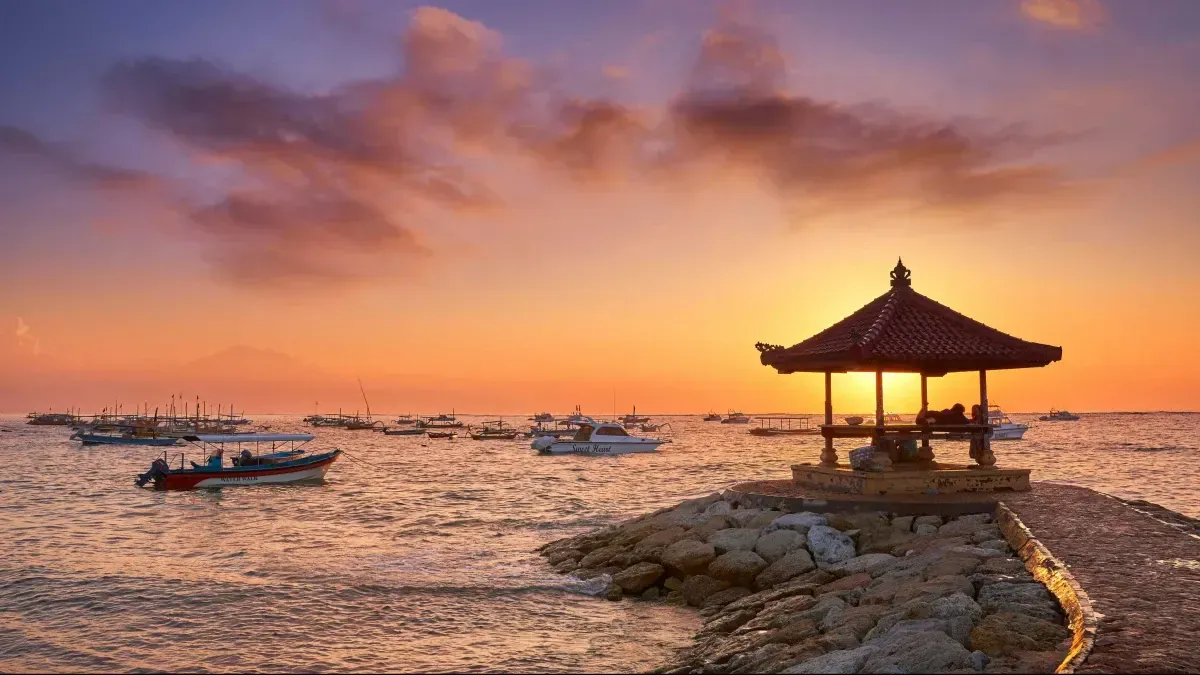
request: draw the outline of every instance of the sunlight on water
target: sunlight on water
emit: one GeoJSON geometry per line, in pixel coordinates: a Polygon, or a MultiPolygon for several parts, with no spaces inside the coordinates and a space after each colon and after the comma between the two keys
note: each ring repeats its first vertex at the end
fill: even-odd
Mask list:
{"type": "MultiPolygon", "coordinates": [[[[651,669],[688,640],[701,621],[693,611],[629,601],[614,604],[594,597],[595,586],[553,574],[532,550],[549,541],[751,479],[787,477],[793,461],[817,461],[819,438],[754,438],[745,427],[701,422],[698,417],[671,418],[674,441],[657,454],[609,458],[535,456],[524,441],[444,441],[322,429],[312,447],[338,446],[373,466],[344,459],[335,464],[324,485],[239,488],[167,494],[132,487],[133,475],[147,469],[156,449],[81,447],[62,427],[27,427],[17,418],[0,419],[13,433],[0,433],[0,538],[0,670],[244,670],[631,671],[651,669]]],[[[1000,465],[1032,467],[1035,480],[1061,480],[1156,503],[1192,516],[1200,516],[1200,470],[1196,463],[1200,415],[1087,415],[1080,423],[1034,424],[1024,441],[994,444],[1000,465]]],[[[297,418],[265,417],[274,431],[302,430],[297,418]]],[[[966,444],[952,444],[939,450],[942,459],[966,462],[966,444]]]]}

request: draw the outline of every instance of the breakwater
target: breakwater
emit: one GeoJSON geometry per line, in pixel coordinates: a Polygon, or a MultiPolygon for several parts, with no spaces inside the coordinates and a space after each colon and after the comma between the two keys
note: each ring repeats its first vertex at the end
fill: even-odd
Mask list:
{"type": "Polygon", "coordinates": [[[1058,599],[1030,573],[989,512],[946,518],[935,515],[896,515],[884,512],[846,513],[787,512],[743,504],[743,493],[731,491],[695,499],[625,522],[550,543],[540,551],[557,572],[606,582],[608,599],[663,602],[694,607],[705,620],[691,645],[678,651],[659,671],[684,673],[967,672],[1054,672],[1072,651],[1073,635],[1058,599]]]}

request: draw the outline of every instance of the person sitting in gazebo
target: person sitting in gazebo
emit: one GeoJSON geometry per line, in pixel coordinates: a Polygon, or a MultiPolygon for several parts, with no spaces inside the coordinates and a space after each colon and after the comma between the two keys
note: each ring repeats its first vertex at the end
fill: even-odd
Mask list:
{"type": "Polygon", "coordinates": [[[964,425],[969,423],[965,413],[965,406],[960,403],[956,403],[951,408],[932,413],[929,412],[923,407],[916,418],[916,424],[953,425],[964,425]]]}

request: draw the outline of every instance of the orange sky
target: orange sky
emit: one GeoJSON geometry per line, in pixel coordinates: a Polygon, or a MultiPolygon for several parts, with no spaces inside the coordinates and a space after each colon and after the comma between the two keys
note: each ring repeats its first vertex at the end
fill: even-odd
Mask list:
{"type": "MultiPolygon", "coordinates": [[[[228,137],[221,100],[211,101],[212,126],[201,132],[170,119],[162,77],[203,77],[168,64],[153,77],[133,66],[111,82],[136,125],[107,111],[26,138],[0,107],[0,168],[9,177],[0,263],[0,411],[163,402],[177,392],[260,413],[361,408],[356,379],[361,376],[376,411],[529,413],[536,410],[610,412],[613,406],[656,412],[821,410],[822,379],[816,375],[781,376],[759,364],[755,341],[794,345],[887,291],[888,271],[902,255],[918,291],[1007,333],[1064,347],[1064,360],[1043,369],[997,373],[989,379],[991,397],[1009,410],[1200,410],[1200,372],[1190,338],[1200,326],[1196,181],[1200,151],[1195,92],[1185,89],[1200,51],[1196,42],[1163,37],[1164,28],[1098,3],[990,3],[987,13],[937,16],[938,38],[875,40],[879,26],[859,17],[799,16],[769,2],[735,21],[778,29],[766,38],[715,12],[691,33],[671,26],[670,3],[631,3],[657,30],[633,31],[599,21],[576,51],[546,55],[524,35],[490,27],[489,18],[426,10],[402,16],[408,71],[459,78],[483,100],[451,110],[454,128],[418,127],[421,143],[447,143],[418,171],[399,163],[381,132],[423,123],[412,80],[386,81],[388,96],[368,110],[370,159],[329,160],[344,128],[315,132],[304,149],[228,137]],[[592,74],[586,95],[616,97],[556,135],[534,142],[510,125],[500,138],[490,115],[540,67],[592,74]],[[741,84],[721,101],[750,116],[755,98],[782,102],[815,121],[764,142],[756,136],[769,122],[720,127],[705,109],[728,70],[741,84]],[[317,170],[338,172],[349,193],[305,202],[317,170]],[[847,123],[905,138],[896,153],[844,135],[847,123]],[[104,124],[131,138],[132,156],[78,130],[104,124]],[[430,171],[482,197],[432,196],[430,171]],[[635,48],[679,65],[674,71],[625,62],[635,48]],[[849,143],[852,159],[812,159],[831,143],[849,143]],[[862,102],[903,111],[878,123],[862,102]],[[202,194],[224,199],[220,208],[187,205],[202,194]],[[139,168],[137,178],[99,170],[109,165],[139,168]],[[846,33],[838,42],[816,29],[821,21],[846,33]],[[940,21],[978,38],[959,44],[940,21]],[[248,211],[264,193],[278,211],[248,211]],[[628,154],[672,150],[648,164],[628,154]],[[778,153],[776,144],[798,144],[796,153],[778,153]]],[[[860,412],[874,408],[871,375],[834,376],[835,409],[860,412]]],[[[934,405],[977,398],[974,374],[930,381],[934,405]]],[[[910,414],[918,405],[915,377],[888,379],[887,409],[910,414]]],[[[586,34],[588,19],[567,14],[544,19],[586,34]]],[[[334,82],[368,77],[344,63],[334,82]]],[[[213,58],[221,58],[221,39],[209,35],[213,58]]]]}

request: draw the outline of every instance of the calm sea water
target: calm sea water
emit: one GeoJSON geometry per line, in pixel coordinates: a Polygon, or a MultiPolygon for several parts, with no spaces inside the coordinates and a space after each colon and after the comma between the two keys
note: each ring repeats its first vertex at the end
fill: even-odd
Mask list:
{"type": "MultiPolygon", "coordinates": [[[[699,627],[701,619],[690,610],[637,602],[611,603],[588,595],[596,589],[552,574],[533,550],[543,543],[750,479],[788,477],[791,462],[818,459],[819,438],[751,438],[745,426],[699,422],[699,417],[671,418],[673,442],[654,455],[601,458],[535,456],[524,441],[442,441],[320,429],[313,448],[336,446],[372,466],[342,458],[322,485],[242,488],[169,494],[132,487],[133,476],[148,467],[156,448],[83,448],[63,427],[28,427],[12,416],[0,421],[0,466],[0,671],[382,671],[636,671],[655,666],[699,627]]],[[[1177,414],[1086,415],[1080,423],[1034,423],[1024,441],[995,444],[999,464],[1034,468],[1034,477],[1082,484],[1124,497],[1146,499],[1192,516],[1200,516],[1200,415],[1177,414]]],[[[261,417],[275,431],[304,430],[296,417],[261,417]]],[[[941,447],[939,458],[966,462],[965,443],[941,447]]]]}

